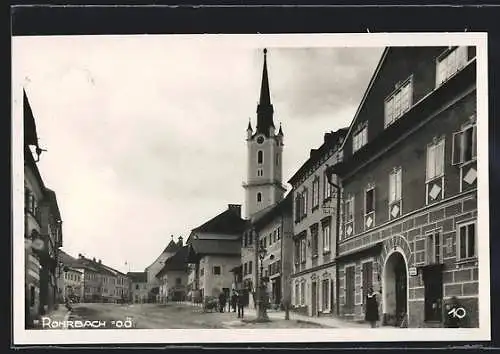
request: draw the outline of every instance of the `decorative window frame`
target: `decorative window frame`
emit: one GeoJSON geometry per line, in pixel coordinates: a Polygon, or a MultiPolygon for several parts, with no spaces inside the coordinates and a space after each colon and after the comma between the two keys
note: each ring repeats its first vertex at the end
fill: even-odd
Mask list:
{"type": "MultiPolygon", "coordinates": [[[[403,170],[401,166],[397,166],[399,167],[394,167],[389,174],[389,185],[388,210],[389,220],[395,219],[401,217],[403,214],[403,210],[402,206],[403,198],[402,196],[403,192],[403,170]],[[399,173],[400,177],[400,192],[399,199],[396,195],[396,199],[392,201],[390,200],[391,182],[392,176],[399,173]],[[392,213],[392,210],[394,206],[398,206],[399,208],[399,212],[395,217],[392,213]]],[[[396,185],[393,187],[396,188],[396,185]]]]}
{"type": "Polygon", "coordinates": [[[331,216],[327,216],[321,220],[322,234],[321,232],[322,247],[322,251],[323,255],[327,254],[331,252],[332,242],[331,237],[332,239],[332,218],[331,216]],[[325,247],[325,242],[324,244],[325,239],[324,234],[324,230],[326,229],[326,225],[328,227],[329,231],[329,241],[328,248],[325,247]]]}
{"type": "Polygon", "coordinates": [[[394,89],[384,100],[384,128],[386,128],[394,123],[403,116],[412,108],[413,104],[413,97],[414,89],[413,84],[414,86],[413,73],[409,77],[402,81],[397,82],[394,89]],[[401,92],[401,90],[407,85],[409,85],[409,106],[400,112],[400,114],[396,116],[393,116],[392,120],[388,122],[387,117],[387,105],[395,96],[401,92]]]}
{"type": "Polygon", "coordinates": [[[311,242],[311,254],[312,258],[317,258],[319,255],[319,223],[315,223],[310,226],[311,242]],[[314,245],[314,236],[316,236],[316,245],[314,245]],[[316,246],[316,250],[315,248],[314,246],[316,246]]]}
{"type": "Polygon", "coordinates": [[[363,200],[364,198],[364,211],[363,226],[365,231],[371,229],[375,226],[376,222],[375,218],[376,212],[376,191],[375,184],[372,182],[367,184],[367,185],[364,189],[363,200]],[[369,191],[373,191],[373,210],[369,212],[367,212],[366,198],[367,194],[369,191]],[[368,217],[371,217],[372,221],[371,225],[368,226],[366,222],[368,217]]]}
{"type": "Polygon", "coordinates": [[[430,205],[429,198],[429,192],[430,194],[429,185],[436,181],[440,182],[441,186],[440,195],[440,199],[435,198],[435,202],[436,201],[444,199],[445,195],[445,178],[446,144],[446,138],[443,136],[439,137],[434,137],[432,142],[427,144],[426,149],[426,164],[425,179],[426,205],[430,205]],[[430,178],[428,176],[428,155],[430,146],[435,146],[442,143],[443,145],[443,154],[442,159],[443,159],[442,163],[443,167],[442,169],[442,173],[434,176],[430,178]]]}
{"type": "Polygon", "coordinates": [[[424,261],[426,265],[441,264],[444,262],[444,240],[442,226],[425,232],[425,248],[424,257],[425,257],[424,261]],[[439,262],[436,262],[435,247],[436,249],[435,240],[435,235],[439,233],[439,250],[440,254],[439,258],[439,262]],[[429,259],[430,255],[428,251],[429,251],[429,246],[430,238],[434,239],[433,240],[433,251],[432,249],[433,260],[429,259]]]}
{"type": "MultiPolygon", "coordinates": [[[[475,260],[478,258],[478,240],[477,236],[478,232],[477,227],[477,219],[472,219],[474,220],[469,220],[456,223],[456,260],[460,262],[475,260]],[[474,256],[468,256],[464,258],[461,257],[460,252],[461,247],[460,230],[463,227],[467,227],[472,224],[474,224],[474,256]]],[[[468,231],[467,232],[467,241],[469,236],[468,231]]]]}
{"type": "Polygon", "coordinates": [[[450,46],[437,56],[435,62],[435,87],[437,88],[443,85],[453,77],[459,72],[465,68],[469,62],[468,46],[450,46]],[[463,50],[465,53],[465,61],[462,66],[458,68],[455,72],[448,75],[441,81],[439,81],[439,64],[447,58],[450,54],[457,50],[463,50]]]}
{"type": "Polygon", "coordinates": [[[344,239],[346,239],[354,236],[355,234],[355,195],[353,194],[348,194],[346,197],[344,204],[345,214],[344,212],[345,217],[344,228],[344,239]],[[352,214],[352,218],[348,220],[347,219],[347,215],[350,215],[347,211],[347,204],[351,203],[352,214]],[[352,228],[351,236],[347,234],[347,230],[349,226],[352,228]]]}
{"type": "Polygon", "coordinates": [[[312,195],[311,202],[312,200],[311,211],[313,212],[319,209],[320,204],[319,199],[320,201],[320,177],[317,175],[315,175],[312,182],[312,195]]]}

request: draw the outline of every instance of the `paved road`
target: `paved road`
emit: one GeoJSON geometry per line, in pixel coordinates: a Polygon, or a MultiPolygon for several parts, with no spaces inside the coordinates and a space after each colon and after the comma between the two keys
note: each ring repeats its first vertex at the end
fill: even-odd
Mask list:
{"type": "MultiPolygon", "coordinates": [[[[208,328],[308,328],[320,328],[320,325],[290,321],[279,320],[266,324],[250,324],[239,321],[235,313],[203,313],[200,308],[183,305],[179,305],[174,303],[165,305],[155,304],[134,304],[126,305],[116,304],[82,303],[73,305],[73,310],[69,318],[70,321],[106,321],[106,328],[118,328],[120,321],[125,321],[128,317],[133,324],[133,328],[144,329],[162,329],[166,328],[185,329],[208,328]]],[[[125,322],[121,323],[124,329],[125,322]]]]}

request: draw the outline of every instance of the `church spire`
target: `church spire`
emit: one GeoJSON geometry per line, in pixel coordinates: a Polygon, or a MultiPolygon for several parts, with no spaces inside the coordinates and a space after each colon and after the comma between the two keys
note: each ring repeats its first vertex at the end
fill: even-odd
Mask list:
{"type": "Polygon", "coordinates": [[[258,133],[262,133],[269,137],[270,127],[274,127],[273,116],[273,107],[271,103],[270,95],[268,74],[267,65],[267,49],[264,49],[264,60],[261,85],[260,98],[259,103],[257,109],[257,123],[256,130],[258,133]]]}

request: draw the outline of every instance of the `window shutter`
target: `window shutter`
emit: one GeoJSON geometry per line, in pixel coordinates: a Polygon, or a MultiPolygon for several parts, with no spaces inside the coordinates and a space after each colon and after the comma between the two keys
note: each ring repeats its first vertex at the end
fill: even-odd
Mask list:
{"type": "Polygon", "coordinates": [[[397,200],[401,199],[402,195],[402,170],[401,168],[397,171],[396,178],[396,198],[397,200]]]}
{"type": "Polygon", "coordinates": [[[389,202],[392,203],[395,199],[395,193],[396,187],[395,185],[396,175],[394,172],[389,174],[389,202]]]}
{"type": "Polygon", "coordinates": [[[473,158],[477,157],[477,127],[476,124],[473,128],[472,148],[472,154],[473,158]]]}
{"type": "Polygon", "coordinates": [[[457,133],[453,133],[452,154],[452,165],[456,165],[461,163],[462,161],[462,132],[455,132],[457,133]]]}

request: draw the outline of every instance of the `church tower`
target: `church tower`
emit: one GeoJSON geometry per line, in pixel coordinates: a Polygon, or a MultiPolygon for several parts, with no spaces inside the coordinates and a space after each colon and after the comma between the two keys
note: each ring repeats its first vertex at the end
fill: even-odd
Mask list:
{"type": "Polygon", "coordinates": [[[267,49],[264,49],[264,58],[260,98],[257,108],[257,122],[255,132],[252,128],[251,122],[248,123],[247,132],[247,181],[244,185],[245,191],[245,218],[249,219],[257,212],[282,200],[286,190],[282,184],[282,164],[283,142],[283,132],[280,124],[277,135],[273,119],[274,110],[271,102],[267,66],[267,49]]]}

